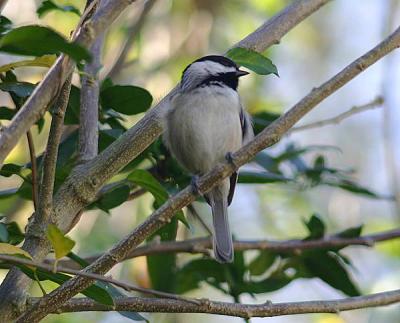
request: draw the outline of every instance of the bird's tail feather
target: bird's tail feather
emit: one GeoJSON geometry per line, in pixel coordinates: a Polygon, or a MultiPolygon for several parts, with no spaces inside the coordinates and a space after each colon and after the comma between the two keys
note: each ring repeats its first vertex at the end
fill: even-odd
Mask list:
{"type": "Polygon", "coordinates": [[[211,191],[208,195],[210,202],[212,210],[214,231],[213,240],[213,245],[215,257],[218,262],[223,263],[228,263],[232,262],[234,257],[233,250],[232,236],[230,232],[229,226],[227,209],[228,205],[227,197],[223,196],[218,188],[211,191]]]}

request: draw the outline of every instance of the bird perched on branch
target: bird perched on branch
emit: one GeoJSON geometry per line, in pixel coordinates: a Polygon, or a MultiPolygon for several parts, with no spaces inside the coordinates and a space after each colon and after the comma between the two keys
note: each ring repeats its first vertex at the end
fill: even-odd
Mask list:
{"type": "MultiPolygon", "coordinates": [[[[249,73],[242,70],[231,60],[223,56],[212,55],[200,58],[189,65],[183,72],[177,93],[171,98],[171,105],[165,119],[165,125],[164,142],[178,162],[186,169],[194,175],[192,182],[194,189],[198,192],[197,177],[211,170],[216,164],[226,159],[232,162],[231,153],[239,149],[254,136],[249,115],[243,108],[237,90],[239,78],[249,73]]],[[[232,200],[237,179],[236,171],[228,178],[219,183],[203,196],[212,208],[213,220],[213,244],[215,257],[218,262],[224,263],[233,261],[233,252],[232,237],[229,227],[227,208],[232,200]]]]}

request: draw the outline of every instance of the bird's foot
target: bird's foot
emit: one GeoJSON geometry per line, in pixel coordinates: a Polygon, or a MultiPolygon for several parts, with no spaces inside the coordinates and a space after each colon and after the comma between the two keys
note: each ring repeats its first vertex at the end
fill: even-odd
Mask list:
{"type": "Polygon", "coordinates": [[[196,195],[202,195],[202,192],[200,191],[199,184],[199,177],[198,175],[194,175],[193,177],[192,175],[191,182],[192,192],[196,195]]]}
{"type": "Polygon", "coordinates": [[[236,162],[232,152],[228,152],[225,156],[225,158],[229,164],[230,164],[236,169],[240,168],[239,167],[236,162]]]}

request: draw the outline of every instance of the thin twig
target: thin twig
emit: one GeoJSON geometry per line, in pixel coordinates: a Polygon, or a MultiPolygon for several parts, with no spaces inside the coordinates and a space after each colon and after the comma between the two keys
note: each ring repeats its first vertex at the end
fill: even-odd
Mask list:
{"type": "Polygon", "coordinates": [[[148,0],[144,3],[143,8],[136,21],[128,28],[126,37],[126,41],[113,65],[110,70],[104,78],[114,78],[120,73],[122,69],[126,67],[125,64],[126,59],[133,46],[134,42],[141,30],[149,13],[157,0],[148,0]]]}
{"type": "Polygon", "coordinates": [[[91,273],[88,273],[73,269],[59,266],[54,267],[53,265],[49,265],[44,263],[37,263],[33,261],[15,256],[9,255],[0,254],[0,260],[11,263],[15,264],[19,264],[27,266],[32,266],[44,270],[48,272],[56,273],[60,272],[84,277],[103,282],[110,283],[114,285],[122,288],[127,291],[132,291],[141,292],[141,293],[160,297],[184,301],[190,303],[199,304],[198,300],[182,297],[178,295],[155,290],[151,289],[144,288],[125,282],[124,282],[100,275],[91,273]]]}
{"type": "MultiPolygon", "coordinates": [[[[376,243],[400,238],[400,228],[388,231],[351,238],[344,238],[337,235],[328,236],[321,239],[311,240],[306,240],[298,239],[278,241],[270,240],[236,240],[233,242],[235,251],[256,250],[267,250],[272,252],[285,253],[298,253],[304,250],[313,249],[342,248],[349,246],[366,246],[371,247],[376,243]]],[[[150,243],[133,249],[123,260],[144,256],[169,253],[202,253],[206,250],[212,248],[212,240],[208,237],[206,238],[198,238],[181,241],[167,241],[156,243],[150,243]]],[[[96,255],[84,259],[91,264],[103,255],[96,255]]],[[[64,266],[70,267],[75,264],[69,260],[62,260],[58,262],[64,266]]],[[[52,260],[46,260],[46,263],[52,263],[52,260]]]]}
{"type": "Polygon", "coordinates": [[[33,222],[39,225],[45,225],[51,212],[56,169],[57,158],[60,140],[63,132],[64,118],[70,95],[72,73],[62,87],[53,112],[46,150],[43,159],[43,167],[40,191],[40,197],[38,207],[38,211],[34,217],[33,222]]]}
{"type": "MultiPolygon", "coordinates": [[[[238,168],[256,156],[258,152],[278,142],[286,132],[305,115],[326,98],[349,82],[367,68],[392,51],[400,46],[400,27],[396,31],[368,52],[353,62],[322,85],[314,89],[287,112],[260,133],[250,142],[232,155],[233,162],[220,163],[212,170],[200,178],[198,183],[199,191],[204,193],[208,191],[220,181],[229,176],[238,168]]],[[[104,255],[85,269],[86,272],[105,273],[121,260],[125,258],[129,251],[136,247],[150,235],[169,222],[176,212],[194,201],[196,197],[191,186],[189,186],[171,198],[129,234],[114,246],[104,255]]],[[[40,319],[91,284],[91,281],[83,277],[76,276],[62,285],[42,299],[40,304],[35,305],[19,318],[17,322],[23,322],[40,319]]],[[[86,166],[91,164],[92,160],[79,169],[80,173],[86,166]]],[[[142,133],[141,135],[148,139],[151,135],[142,133]]],[[[102,173],[100,183],[105,178],[102,173]]],[[[127,135],[128,130],[120,139],[127,135]]],[[[114,164],[108,168],[114,168],[114,164]]],[[[108,146],[109,153],[111,148],[108,146]]]]}
{"type": "Polygon", "coordinates": [[[212,231],[209,227],[204,221],[193,205],[194,204],[191,204],[187,206],[187,207],[189,211],[198,221],[204,229],[210,236],[212,235],[212,231]]]}
{"type": "Polygon", "coordinates": [[[141,189],[136,190],[130,193],[127,200],[129,200],[127,201],[133,200],[143,195],[148,191],[146,190],[141,188],[141,189]]]}
{"type": "Polygon", "coordinates": [[[366,104],[358,106],[354,106],[350,109],[332,118],[310,123],[305,125],[294,127],[285,134],[290,135],[291,133],[306,130],[317,128],[329,125],[333,125],[338,124],[344,120],[357,114],[373,109],[382,107],[384,102],[383,97],[379,96],[372,101],[366,104]]]}
{"type": "MultiPolygon", "coordinates": [[[[220,302],[204,299],[198,305],[176,300],[148,298],[131,297],[116,299],[114,307],[104,305],[87,298],[75,298],[70,300],[53,313],[60,313],[91,311],[122,311],[143,312],[184,313],[203,313],[232,316],[245,318],[260,317],[271,317],[287,315],[314,313],[332,313],[337,314],[344,311],[389,305],[400,302],[400,289],[362,296],[353,297],[330,300],[324,300],[278,303],[273,303],[269,301],[262,304],[244,304],[220,302]]],[[[35,303],[40,302],[40,298],[31,298],[30,302],[35,303]]]]}
{"type": "Polygon", "coordinates": [[[26,135],[27,135],[27,139],[28,143],[30,158],[31,162],[31,166],[32,188],[32,200],[34,205],[34,209],[37,210],[38,202],[38,171],[36,157],[35,148],[31,130],[29,130],[26,135]]]}

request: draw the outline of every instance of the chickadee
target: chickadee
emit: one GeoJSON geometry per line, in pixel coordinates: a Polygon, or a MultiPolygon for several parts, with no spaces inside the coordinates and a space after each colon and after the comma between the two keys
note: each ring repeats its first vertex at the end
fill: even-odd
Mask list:
{"type": "MultiPolygon", "coordinates": [[[[250,73],[240,70],[233,61],[223,56],[212,55],[200,58],[189,65],[183,72],[176,94],[171,98],[170,107],[166,115],[165,124],[164,142],[178,162],[186,169],[195,176],[193,183],[196,188],[196,177],[208,172],[218,163],[229,157],[231,152],[237,151],[254,136],[250,118],[242,106],[237,90],[239,78],[250,73]]],[[[214,232],[213,237],[213,247],[216,260],[221,263],[232,262],[234,257],[232,239],[229,227],[227,208],[232,200],[237,179],[236,171],[230,178],[225,179],[203,196],[212,208],[214,232]]]]}

